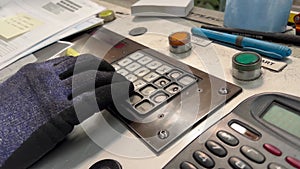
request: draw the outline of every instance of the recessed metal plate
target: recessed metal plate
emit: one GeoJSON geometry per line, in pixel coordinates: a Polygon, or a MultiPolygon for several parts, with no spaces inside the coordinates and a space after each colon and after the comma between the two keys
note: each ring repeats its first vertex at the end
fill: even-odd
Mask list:
{"type": "Polygon", "coordinates": [[[148,147],[156,153],[159,153],[172,144],[185,133],[195,125],[202,121],[207,115],[212,113],[218,108],[240,93],[243,90],[239,87],[194,68],[187,65],[160,53],[105,29],[97,32],[99,46],[106,46],[101,43],[109,44],[114,47],[117,43],[127,44],[121,48],[111,48],[103,59],[113,64],[113,66],[118,68],[116,72],[129,72],[126,76],[131,75],[137,78],[130,78],[135,86],[136,97],[124,101],[128,104],[115,104],[116,107],[111,107],[107,109],[123,122],[137,137],[141,138],[148,147]],[[130,64],[139,65],[137,69],[133,69],[130,64]],[[226,89],[226,93],[218,92],[222,89],[226,89]],[[129,64],[122,65],[125,61],[129,64]],[[119,39],[118,43],[114,39],[119,39]]]}

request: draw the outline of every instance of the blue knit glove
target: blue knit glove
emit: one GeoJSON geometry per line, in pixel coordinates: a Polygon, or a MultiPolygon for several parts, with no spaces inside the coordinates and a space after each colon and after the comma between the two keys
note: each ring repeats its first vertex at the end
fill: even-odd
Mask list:
{"type": "Polygon", "coordinates": [[[41,63],[28,64],[22,68],[14,75],[0,85],[0,168],[18,169],[27,168],[53,148],[58,143],[64,139],[66,135],[72,131],[73,127],[100,110],[105,109],[107,105],[116,104],[115,99],[126,99],[133,90],[133,85],[121,75],[115,72],[114,68],[110,64],[91,55],[82,55],[76,58],[67,56],[41,63]],[[113,91],[118,89],[118,92],[113,91]]]}

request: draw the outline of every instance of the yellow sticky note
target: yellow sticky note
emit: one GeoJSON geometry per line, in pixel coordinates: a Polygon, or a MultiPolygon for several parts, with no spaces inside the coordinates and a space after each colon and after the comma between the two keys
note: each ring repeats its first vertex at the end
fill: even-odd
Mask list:
{"type": "Polygon", "coordinates": [[[19,35],[29,31],[42,24],[42,22],[25,14],[19,14],[17,15],[8,17],[0,19],[0,35],[5,38],[8,39],[12,38],[19,35]]]}

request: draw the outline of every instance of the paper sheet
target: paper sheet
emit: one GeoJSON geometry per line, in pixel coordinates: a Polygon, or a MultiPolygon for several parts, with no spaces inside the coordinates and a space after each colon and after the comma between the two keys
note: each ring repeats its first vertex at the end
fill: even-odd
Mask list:
{"type": "Polygon", "coordinates": [[[39,25],[43,24],[42,23],[42,22],[28,15],[24,14],[17,14],[17,15],[0,19],[0,35],[5,38],[8,39],[18,36],[33,29],[39,25]]]}
{"type": "Polygon", "coordinates": [[[0,10],[0,18],[5,18],[9,17],[14,16],[19,13],[25,14],[35,19],[43,22],[43,24],[33,28],[33,29],[13,38],[9,39],[4,38],[0,38],[0,69],[1,69],[20,58],[28,54],[26,51],[37,45],[42,42],[69,28],[86,19],[100,12],[105,9],[105,8],[91,1],[87,0],[42,0],[44,1],[36,0],[12,0],[0,10]]]}

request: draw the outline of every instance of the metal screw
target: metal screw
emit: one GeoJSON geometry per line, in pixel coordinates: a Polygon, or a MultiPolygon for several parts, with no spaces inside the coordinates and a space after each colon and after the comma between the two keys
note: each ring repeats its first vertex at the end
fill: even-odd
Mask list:
{"type": "Polygon", "coordinates": [[[158,133],[158,137],[161,139],[167,139],[165,138],[169,137],[169,132],[166,130],[160,130],[158,133]]]}
{"type": "Polygon", "coordinates": [[[227,87],[223,87],[219,89],[218,93],[222,95],[225,95],[229,93],[229,89],[225,88],[227,87]]]}
{"type": "Polygon", "coordinates": [[[159,118],[163,118],[164,116],[164,114],[161,114],[157,117],[159,118]]]}

